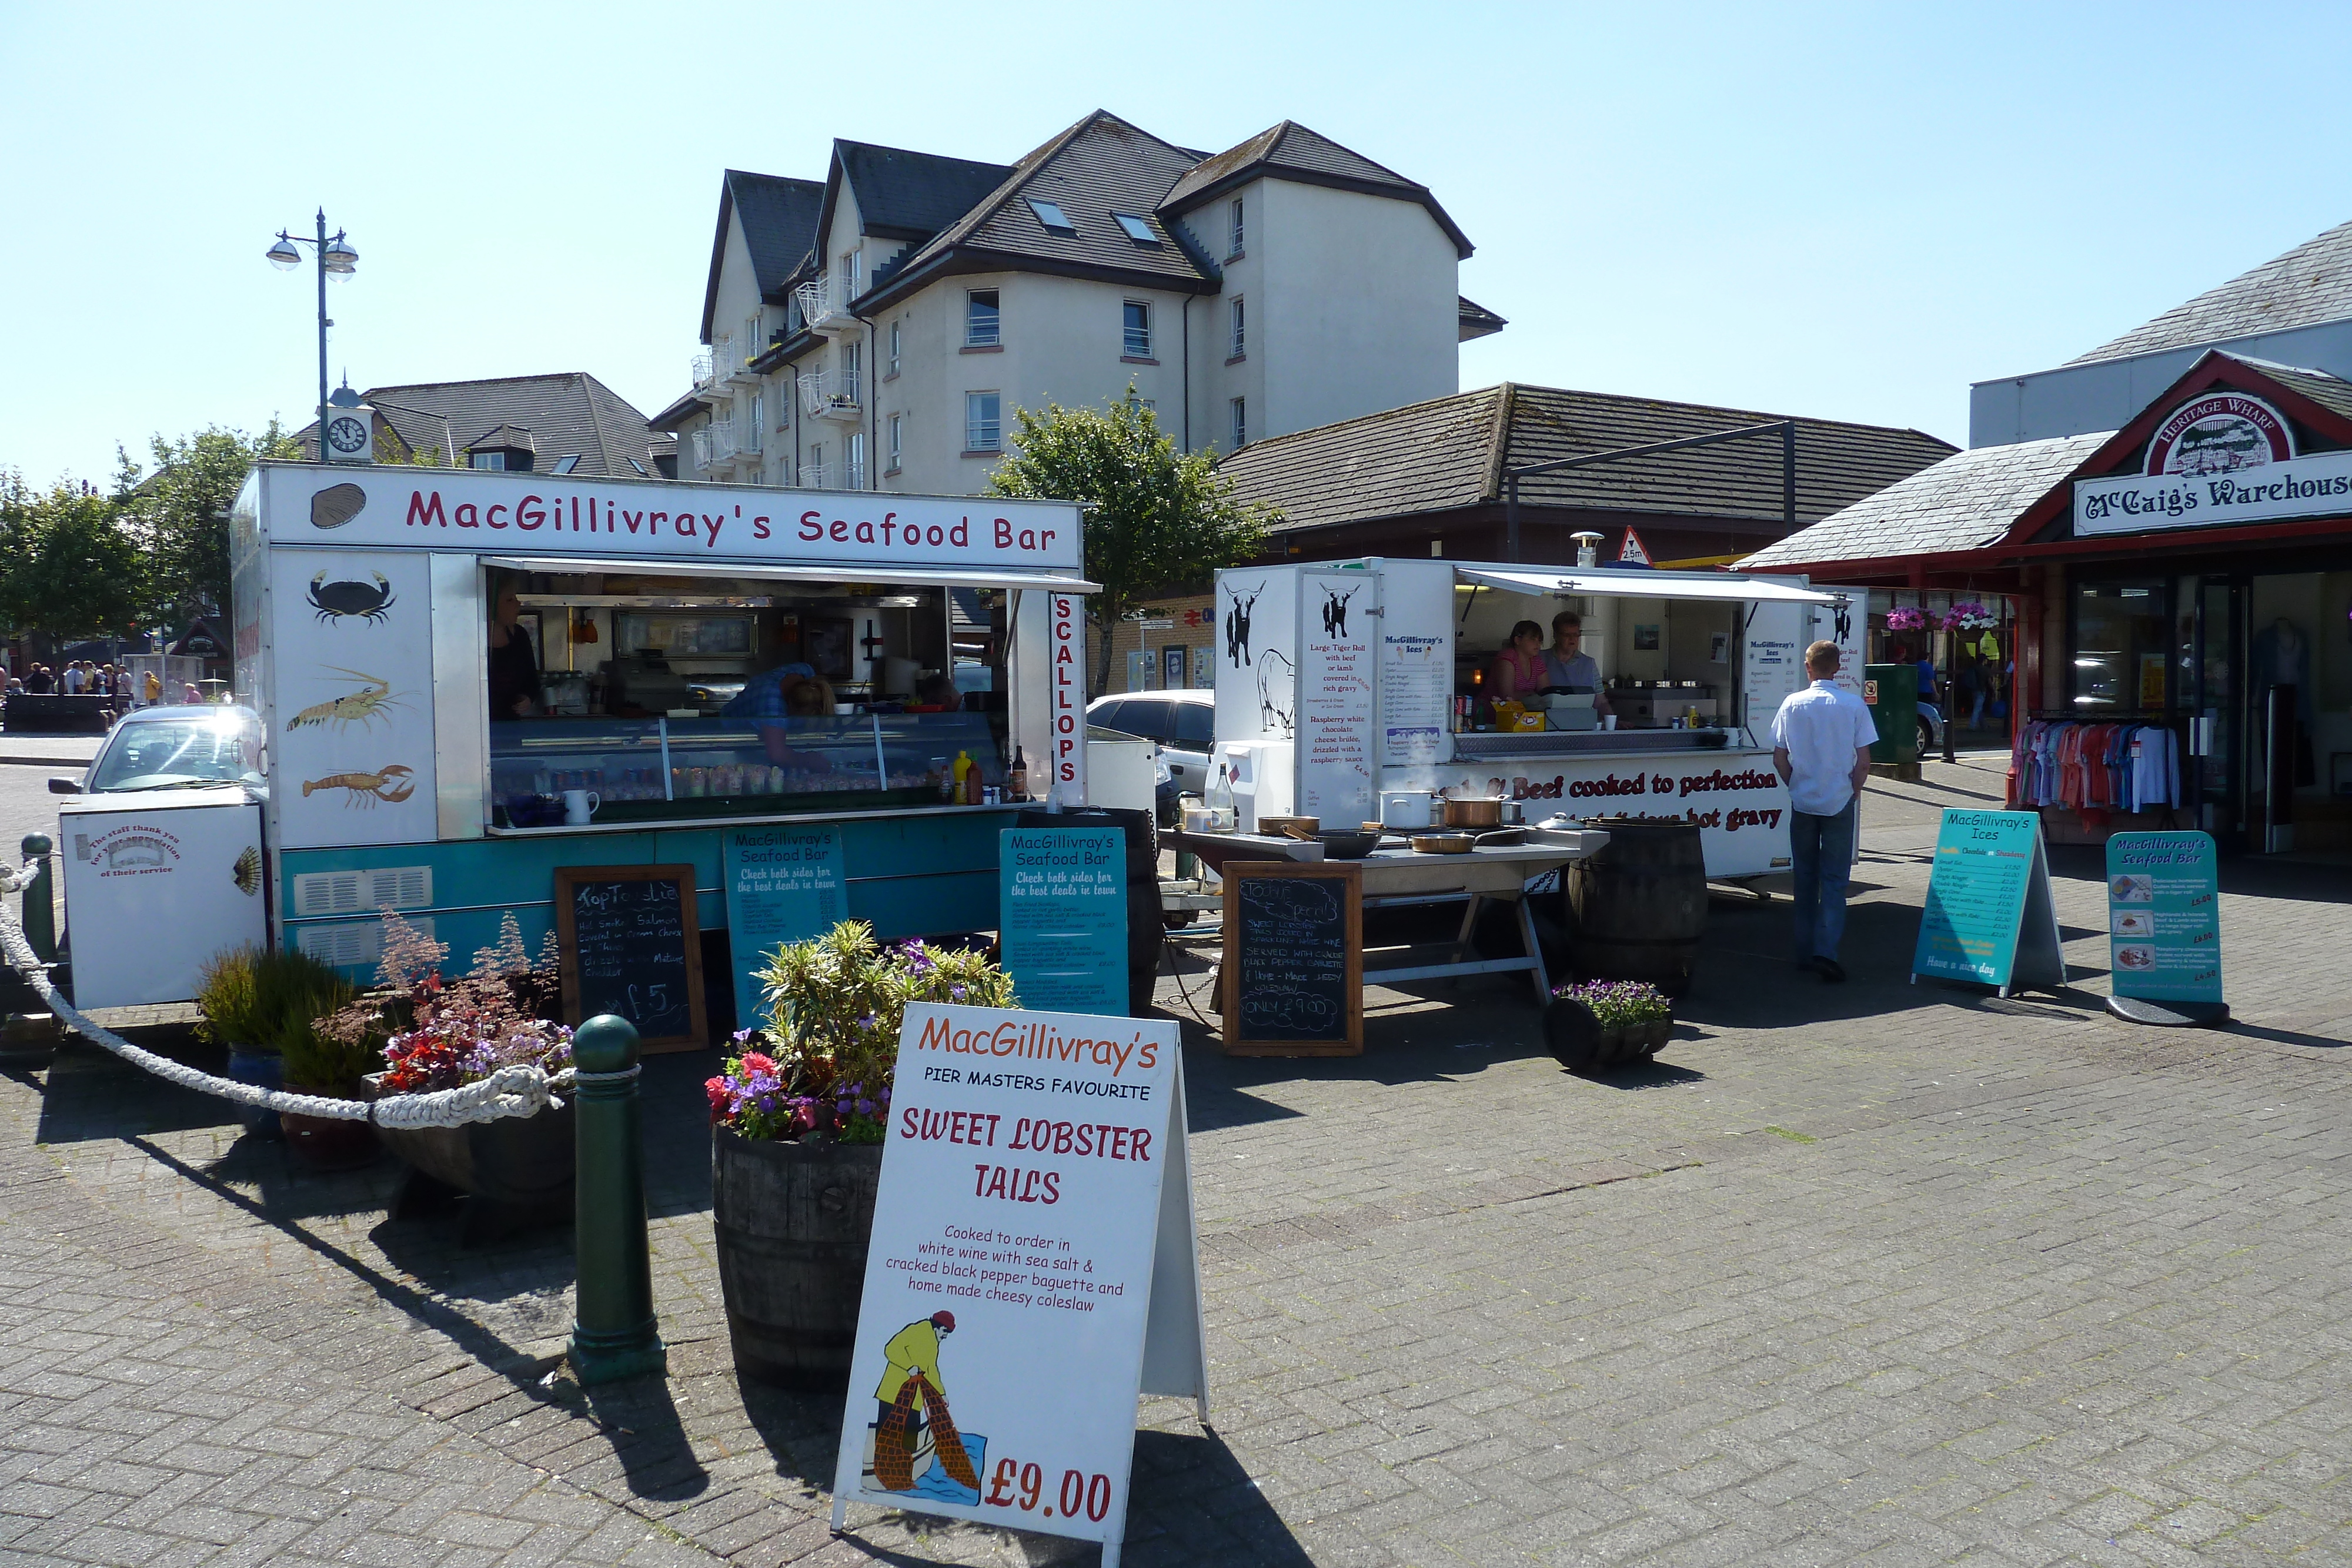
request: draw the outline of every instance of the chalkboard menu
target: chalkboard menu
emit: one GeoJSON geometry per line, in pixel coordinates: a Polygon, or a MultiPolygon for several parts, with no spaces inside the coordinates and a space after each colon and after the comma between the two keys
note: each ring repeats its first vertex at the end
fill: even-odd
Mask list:
{"type": "Polygon", "coordinates": [[[1361,869],[1355,862],[1228,862],[1224,867],[1224,946],[1222,966],[1224,1050],[1228,1054],[1250,1056],[1356,1055],[1362,1051],[1361,869]]]}
{"type": "Polygon", "coordinates": [[[693,866],[672,865],[557,867],[555,899],[565,1020],[573,1024],[607,1013],[626,1019],[637,1029],[644,1051],[698,1050],[708,1044],[693,866]]]}

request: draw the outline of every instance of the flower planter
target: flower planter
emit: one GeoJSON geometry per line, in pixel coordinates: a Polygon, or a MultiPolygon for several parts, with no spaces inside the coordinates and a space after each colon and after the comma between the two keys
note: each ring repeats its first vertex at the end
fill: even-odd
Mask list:
{"type": "MultiPolygon", "coordinates": [[[[281,1060],[277,1052],[257,1051],[233,1044],[229,1046],[226,1076],[232,1081],[274,1091],[282,1088],[281,1060]]],[[[246,1131],[267,1140],[284,1136],[278,1113],[257,1106],[236,1105],[237,1119],[246,1131]]]]}
{"type": "Polygon", "coordinates": [[[422,1218],[443,1211],[461,1194],[466,1198],[460,1241],[467,1248],[491,1243],[535,1226],[569,1224],[574,1213],[575,1144],[573,1109],[569,1099],[562,1109],[545,1108],[529,1117],[508,1117],[455,1127],[380,1128],[383,1144],[411,1169],[389,1211],[394,1219],[422,1218]]]}
{"type": "MultiPolygon", "coordinates": [[[[311,1116],[289,1112],[281,1113],[279,1118],[288,1147],[301,1164],[317,1171],[341,1171],[359,1168],[374,1162],[383,1153],[375,1127],[366,1122],[311,1116]]],[[[287,1092],[318,1096],[320,1091],[295,1085],[286,1085],[287,1092]]]]}
{"type": "Polygon", "coordinates": [[[712,1192],[718,1266],[736,1364],[742,1375],[756,1380],[804,1388],[839,1385],[849,1374],[882,1155],[882,1145],[751,1141],[718,1125],[712,1128],[712,1192]]]}
{"type": "Polygon", "coordinates": [[[1672,1018],[1649,1019],[1618,1027],[1603,1028],[1587,1004],[1571,998],[1556,998],[1547,1007],[1543,1023],[1547,1049],[1571,1071],[1597,1071],[1634,1064],[1654,1056],[1671,1038],[1672,1018]]]}

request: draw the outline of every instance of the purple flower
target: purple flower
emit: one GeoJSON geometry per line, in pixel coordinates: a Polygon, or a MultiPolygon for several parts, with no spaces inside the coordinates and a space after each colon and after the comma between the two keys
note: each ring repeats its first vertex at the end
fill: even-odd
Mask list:
{"type": "Polygon", "coordinates": [[[861,1097],[855,1101],[854,1105],[856,1113],[870,1116],[874,1113],[876,1107],[873,1101],[861,1097]]]}
{"type": "Polygon", "coordinates": [[[967,996],[967,988],[961,984],[955,984],[950,987],[950,995],[952,998],[961,1001],[967,996]]]}

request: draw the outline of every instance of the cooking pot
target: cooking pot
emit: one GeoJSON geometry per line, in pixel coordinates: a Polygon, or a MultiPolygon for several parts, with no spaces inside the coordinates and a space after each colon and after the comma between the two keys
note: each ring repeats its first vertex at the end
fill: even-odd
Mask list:
{"type": "Polygon", "coordinates": [[[1501,826],[1503,800],[1500,797],[1448,798],[1443,800],[1443,826],[1448,829],[1491,829],[1501,826]]]}
{"type": "Polygon", "coordinates": [[[1433,797],[1425,790],[1382,791],[1381,798],[1381,819],[1387,827],[1396,830],[1418,830],[1431,826],[1433,797]]]}

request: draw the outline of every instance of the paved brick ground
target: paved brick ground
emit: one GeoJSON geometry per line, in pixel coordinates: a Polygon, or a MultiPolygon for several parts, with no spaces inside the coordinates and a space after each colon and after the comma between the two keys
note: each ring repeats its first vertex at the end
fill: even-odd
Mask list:
{"type": "MultiPolygon", "coordinates": [[[[1139,1563],[2352,1561],[2345,1197],[2352,1162],[2337,1049],[2352,1039],[2352,877],[2309,865],[2233,866],[2224,884],[2231,1030],[2137,1032],[2102,1014],[2105,943],[2095,855],[2056,854],[2072,987],[2009,999],[1904,983],[1937,809],[1998,794],[2000,758],[1980,757],[1871,790],[1845,988],[1795,976],[1784,965],[1786,904],[1717,903],[1703,970],[1662,1063],[1613,1080],[1569,1077],[1539,1051],[1533,1009],[1503,984],[1373,998],[1368,1055],[1347,1062],[1229,1062],[1187,1028],[1216,1429],[1172,1401],[1146,1403],[1127,1560],[1139,1563]]],[[[51,1071],[0,1081],[0,1550],[29,1561],[200,1562],[297,1555],[422,1563],[703,1554],[740,1562],[1087,1563],[1090,1548],[863,1511],[845,1543],[822,1528],[838,1405],[738,1384],[716,1303],[696,1057],[656,1060],[646,1078],[657,1294],[674,1375],[589,1399],[549,1359],[569,1315],[567,1234],[468,1255],[447,1221],[388,1223],[389,1168],[330,1178],[295,1173],[195,1101],[73,1050],[51,1071]]],[[[1191,939],[1161,1003],[1185,1019],[1209,947],[1191,939]]]]}

